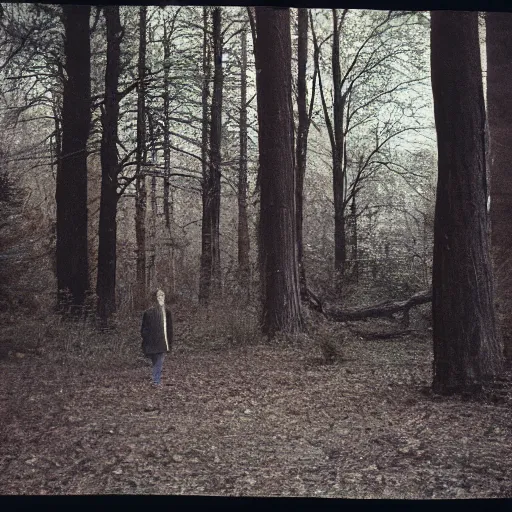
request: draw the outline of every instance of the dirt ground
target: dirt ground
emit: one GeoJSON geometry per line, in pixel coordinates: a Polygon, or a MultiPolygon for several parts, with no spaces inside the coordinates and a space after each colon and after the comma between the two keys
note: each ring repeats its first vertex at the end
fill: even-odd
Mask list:
{"type": "Polygon", "coordinates": [[[330,365],[319,364],[308,344],[235,346],[191,348],[178,347],[164,365],[163,388],[157,391],[149,386],[149,363],[135,351],[127,357],[107,356],[99,364],[84,356],[74,358],[65,351],[58,357],[48,352],[13,354],[0,360],[0,413],[2,418],[0,453],[0,494],[178,494],[244,496],[295,496],[357,498],[463,498],[512,497],[512,409],[510,399],[469,401],[458,398],[435,398],[425,391],[431,380],[431,342],[428,334],[394,340],[348,339],[343,348],[344,361],[330,365]]]}

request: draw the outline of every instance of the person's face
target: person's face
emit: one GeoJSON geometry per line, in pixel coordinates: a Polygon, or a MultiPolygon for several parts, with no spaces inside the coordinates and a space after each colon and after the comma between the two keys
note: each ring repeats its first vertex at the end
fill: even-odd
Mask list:
{"type": "Polygon", "coordinates": [[[157,301],[160,306],[163,306],[164,304],[165,299],[165,295],[163,291],[159,290],[156,295],[157,301]]]}

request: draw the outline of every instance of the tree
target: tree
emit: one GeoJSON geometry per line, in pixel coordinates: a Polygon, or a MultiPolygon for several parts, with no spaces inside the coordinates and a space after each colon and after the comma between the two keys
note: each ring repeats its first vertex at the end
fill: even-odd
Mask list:
{"type": "Polygon", "coordinates": [[[510,277],[512,269],[511,247],[512,241],[512,223],[510,219],[510,213],[512,206],[512,147],[510,143],[512,139],[512,100],[511,87],[512,59],[512,13],[487,12],[486,17],[487,79],[487,101],[490,138],[490,175],[491,203],[490,208],[492,240],[492,250],[497,280],[497,292],[500,316],[502,320],[502,330],[506,359],[512,361],[512,282],[510,277]]]}
{"type": "Polygon", "coordinates": [[[206,174],[203,178],[203,216],[200,299],[203,304],[207,304],[212,290],[215,294],[220,291],[221,279],[219,233],[221,186],[221,148],[222,126],[222,91],[223,85],[222,50],[221,8],[217,6],[212,13],[212,25],[213,55],[214,62],[213,87],[209,136],[210,134],[209,148],[210,152],[206,174]]]}
{"type": "MultiPolygon", "coordinates": [[[[332,9],[332,30],[321,39],[317,34],[310,11],[310,18],[314,55],[314,64],[317,71],[321,105],[329,142],[330,158],[333,175],[332,190],[334,217],[334,258],[335,280],[337,291],[341,291],[346,272],[347,250],[351,238],[346,235],[347,210],[353,199],[378,171],[384,169],[397,173],[396,160],[390,146],[391,141],[398,138],[407,131],[420,129],[416,113],[423,107],[412,84],[424,82],[425,78],[418,56],[423,52],[409,35],[418,33],[407,29],[419,26],[416,13],[358,11],[345,9],[339,14],[338,9],[332,9]],[[323,45],[332,39],[329,75],[323,71],[326,67],[321,50],[323,45]],[[333,90],[332,103],[328,102],[327,92],[330,86],[333,90]],[[401,94],[407,88],[407,95],[401,94]]],[[[319,35],[324,24],[317,23],[319,35]]],[[[321,19],[323,15],[320,11],[317,17],[321,19]]]]}
{"type": "Polygon", "coordinates": [[[211,53],[208,34],[208,8],[203,5],[203,36],[202,57],[203,71],[201,95],[202,103],[202,128],[201,133],[202,137],[201,152],[202,176],[202,212],[201,235],[201,256],[199,290],[199,302],[205,306],[208,302],[210,293],[211,271],[211,255],[209,233],[210,226],[207,207],[208,201],[208,190],[209,166],[208,162],[209,132],[209,111],[208,100],[210,93],[211,59],[211,53]]]}
{"type": "Polygon", "coordinates": [[[72,307],[83,306],[89,289],[87,225],[88,221],[87,208],[87,144],[91,121],[90,41],[89,28],[90,6],[67,5],[63,7],[63,20],[65,31],[64,51],[66,60],[65,67],[67,78],[64,83],[62,114],[62,143],[56,181],[57,225],[56,261],[58,296],[59,305],[64,306],[69,292],[72,307]]]}
{"type": "Polygon", "coordinates": [[[298,268],[296,248],[295,197],[291,84],[291,52],[290,13],[288,8],[279,10],[266,7],[256,7],[256,52],[259,69],[258,98],[258,111],[261,191],[260,214],[261,264],[263,295],[262,320],[262,331],[272,337],[278,331],[293,333],[299,332],[302,327],[299,292],[298,268]]]}
{"type": "Polygon", "coordinates": [[[247,191],[248,187],[247,166],[247,31],[245,25],[241,32],[241,90],[240,123],[239,129],[240,135],[240,145],[238,191],[237,197],[238,201],[238,259],[239,281],[241,287],[247,287],[249,284],[250,270],[250,242],[248,226],[247,209],[247,191]]]}
{"type": "Polygon", "coordinates": [[[164,172],[164,213],[166,230],[169,237],[168,247],[169,251],[169,264],[168,268],[171,294],[175,292],[175,262],[174,249],[172,241],[171,219],[174,208],[174,203],[170,186],[171,164],[170,132],[170,77],[171,39],[177,14],[176,13],[172,22],[172,29],[168,30],[168,22],[166,18],[164,22],[163,47],[164,68],[163,99],[163,134],[164,172]]]}
{"type": "Polygon", "coordinates": [[[222,123],[223,77],[223,40],[221,7],[213,9],[212,17],[213,31],[212,30],[214,69],[212,102],[211,111],[210,147],[208,196],[211,249],[211,272],[213,289],[216,294],[220,291],[221,283],[220,252],[219,227],[220,221],[221,183],[221,157],[222,123]]]}
{"type": "Polygon", "coordinates": [[[116,310],[115,292],[116,280],[116,256],[117,226],[116,221],[118,194],[117,189],[118,183],[119,163],[117,147],[118,137],[118,127],[120,95],[118,89],[120,70],[120,44],[124,34],[119,15],[119,6],[105,6],[104,11],[107,36],[107,59],[105,77],[104,107],[102,113],[102,134],[100,151],[102,172],[100,207],[97,286],[98,306],[98,313],[104,327],[108,320],[116,310]]]}
{"type": "Polygon", "coordinates": [[[432,11],[431,16],[431,71],[438,150],[438,178],[434,229],[433,290],[434,391],[443,394],[474,392],[480,388],[486,379],[494,377],[500,369],[501,353],[496,332],[493,299],[493,284],[489,250],[487,208],[487,184],[485,150],[485,115],[478,34],[478,12],[432,11]]]}
{"type": "Polygon", "coordinates": [[[136,278],[137,282],[135,302],[136,302],[138,309],[144,309],[146,300],[146,227],[145,229],[147,196],[146,187],[146,176],[143,167],[146,163],[147,158],[146,141],[146,116],[145,93],[146,60],[146,28],[147,6],[141,6],[139,13],[139,37],[138,76],[139,81],[138,88],[137,123],[137,144],[136,163],[135,222],[137,249],[136,278]]]}
{"type": "MultiPolygon", "coordinates": [[[[303,238],[303,213],[304,177],[306,169],[307,149],[307,140],[311,116],[311,113],[308,117],[307,104],[307,94],[306,77],[308,46],[308,10],[305,8],[298,8],[298,48],[297,55],[298,67],[297,90],[298,122],[295,165],[296,169],[296,217],[297,239],[297,252],[299,272],[300,293],[303,300],[307,299],[307,287],[304,263],[303,238]]],[[[314,96],[314,89],[316,74],[316,68],[313,83],[313,96],[311,100],[311,107],[313,106],[314,96]]]]}

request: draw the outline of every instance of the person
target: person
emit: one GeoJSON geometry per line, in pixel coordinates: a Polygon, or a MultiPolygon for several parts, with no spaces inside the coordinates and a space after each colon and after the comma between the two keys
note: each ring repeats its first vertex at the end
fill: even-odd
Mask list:
{"type": "Polygon", "coordinates": [[[165,294],[160,288],[156,292],[156,298],[157,304],[145,311],[143,315],[141,330],[142,342],[142,349],[145,356],[150,358],[152,363],[152,380],[153,386],[158,387],[161,385],[161,379],[163,364],[166,353],[170,352],[173,344],[173,329],[171,312],[165,306],[165,294]]]}

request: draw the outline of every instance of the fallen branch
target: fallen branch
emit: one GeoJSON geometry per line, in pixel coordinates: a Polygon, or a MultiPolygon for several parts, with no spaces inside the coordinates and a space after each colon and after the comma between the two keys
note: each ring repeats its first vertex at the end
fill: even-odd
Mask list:
{"type": "Polygon", "coordinates": [[[360,320],[377,317],[388,316],[394,313],[401,312],[407,313],[412,307],[427,303],[431,301],[432,297],[431,290],[418,292],[407,300],[394,302],[389,301],[373,306],[362,308],[353,308],[344,310],[339,308],[332,307],[328,308],[324,308],[324,315],[330,320],[340,322],[360,320]]]}
{"type": "Polygon", "coordinates": [[[420,331],[412,329],[406,329],[397,331],[387,332],[367,332],[359,331],[354,329],[350,329],[351,333],[356,335],[366,340],[388,339],[392,339],[416,333],[421,333],[424,331],[420,331]]]}

